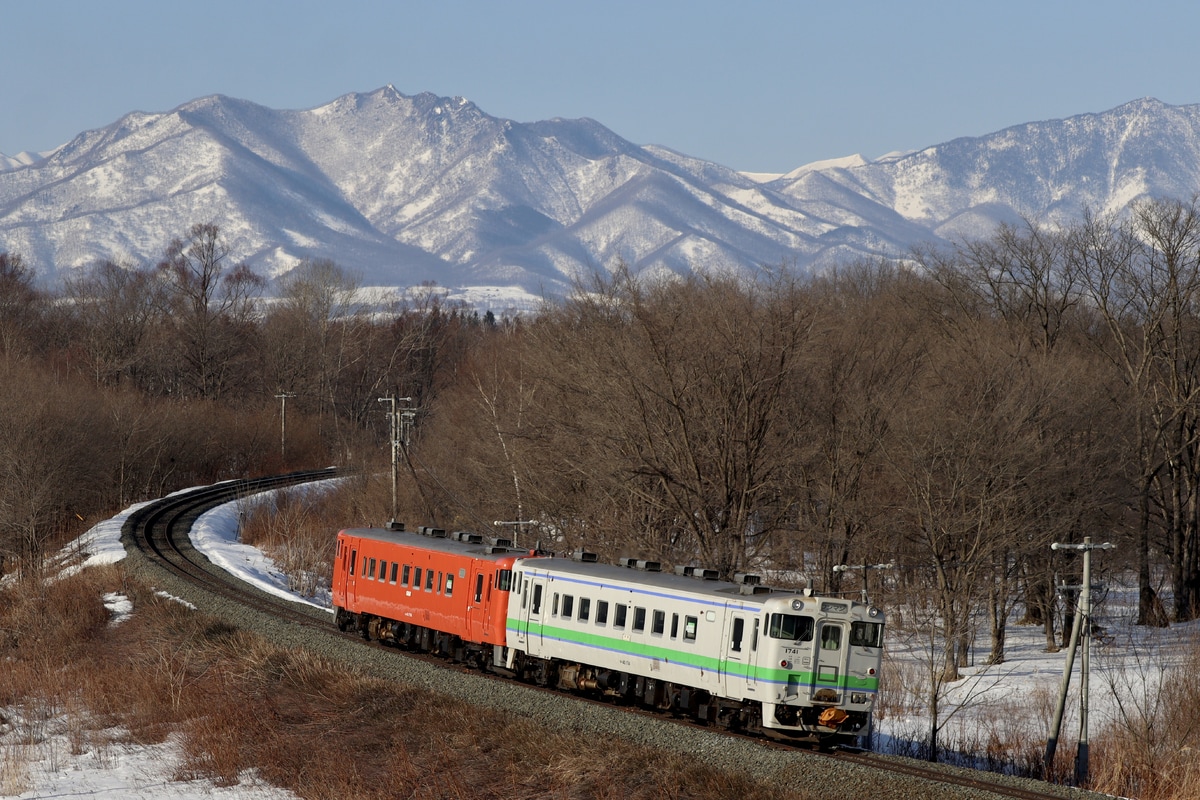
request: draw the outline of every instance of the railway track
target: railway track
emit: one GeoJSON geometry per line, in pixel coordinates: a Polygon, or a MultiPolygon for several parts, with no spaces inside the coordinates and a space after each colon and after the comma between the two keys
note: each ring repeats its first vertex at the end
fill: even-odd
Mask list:
{"type": "MultiPolygon", "coordinates": [[[[142,554],[148,563],[172,579],[217,600],[219,605],[232,604],[272,619],[293,629],[299,627],[311,634],[348,643],[343,645],[395,652],[395,648],[364,642],[355,635],[338,632],[327,613],[267,594],[214,565],[190,544],[190,529],[199,516],[213,507],[260,492],[338,476],[336,468],[261,478],[231,481],[178,493],[145,506],[129,516],[122,529],[122,540],[142,554]]],[[[993,774],[933,765],[869,753],[840,750],[829,752],[803,750],[771,740],[756,740],[760,747],[856,765],[879,774],[879,781],[907,780],[927,788],[914,790],[911,797],[947,797],[1016,798],[1020,800],[1055,800],[1101,796],[1071,788],[1025,780],[1016,780],[993,774]]],[[[504,679],[476,672],[431,656],[404,652],[400,655],[461,674],[471,672],[467,679],[479,681],[484,677],[499,684],[512,684],[504,679]]],[[[621,711],[657,721],[668,720],[661,715],[638,709],[621,711]]],[[[611,702],[575,697],[573,701],[612,708],[611,702]]],[[[704,727],[706,734],[745,739],[732,733],[704,727]]],[[[558,695],[562,692],[520,684],[524,690],[558,695]]],[[[695,728],[703,727],[683,720],[670,723],[695,728]]]]}

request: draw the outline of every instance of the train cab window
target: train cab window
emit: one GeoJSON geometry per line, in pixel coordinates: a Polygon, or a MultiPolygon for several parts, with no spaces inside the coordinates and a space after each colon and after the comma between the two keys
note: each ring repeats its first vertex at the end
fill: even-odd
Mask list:
{"type": "Polygon", "coordinates": [[[540,609],[542,597],[542,584],[535,584],[533,591],[533,604],[531,610],[531,614],[540,614],[540,609]]]}
{"type": "Polygon", "coordinates": [[[377,559],[371,557],[369,564],[369,571],[368,578],[374,580],[375,578],[377,563],[377,559]]]}
{"type": "Polygon", "coordinates": [[[678,635],[679,621],[679,614],[672,614],[672,620],[670,638],[672,639],[676,639],[678,635]]]}
{"type": "Polygon", "coordinates": [[[402,571],[401,586],[408,586],[409,584],[411,572],[411,565],[404,565],[402,571]]]}
{"type": "Polygon", "coordinates": [[[771,638],[798,641],[812,641],[815,623],[812,617],[790,614],[770,614],[768,628],[768,634],[771,638]]]}
{"type": "Polygon", "coordinates": [[[842,630],[840,626],[834,625],[823,625],[821,631],[821,649],[826,650],[839,650],[842,630]]]}
{"type": "Polygon", "coordinates": [[[849,642],[851,646],[873,647],[877,648],[883,646],[883,625],[879,623],[859,622],[852,622],[849,642]]]}
{"type": "Polygon", "coordinates": [[[573,613],[573,609],[574,599],[572,595],[564,595],[562,605],[562,616],[565,618],[570,619],[573,613]]]}
{"type": "Polygon", "coordinates": [[[389,581],[392,585],[397,583],[399,563],[394,561],[391,565],[390,577],[389,581]]]}
{"type": "Polygon", "coordinates": [[[643,632],[646,624],[646,609],[639,607],[635,607],[634,612],[634,620],[633,629],[637,632],[643,632]]]}
{"type": "Polygon", "coordinates": [[[452,596],[454,577],[453,573],[447,573],[445,582],[444,595],[448,597],[452,596]]]}
{"type": "Polygon", "coordinates": [[[443,594],[443,573],[439,571],[437,574],[437,579],[435,585],[434,591],[438,594],[443,594]]]}
{"type": "Polygon", "coordinates": [[[603,626],[607,624],[609,603],[602,600],[597,602],[596,624],[603,626]]]}
{"type": "Polygon", "coordinates": [[[474,602],[478,603],[482,602],[484,577],[483,573],[479,573],[476,578],[476,582],[474,594],[474,602]]]}
{"type": "Polygon", "coordinates": [[[756,616],[753,621],[751,644],[751,651],[756,653],[757,648],[760,624],[760,619],[756,616]]]}
{"type": "Polygon", "coordinates": [[[741,652],[742,648],[742,643],[744,632],[744,619],[741,617],[735,617],[733,623],[730,649],[734,652],[741,652]]]}
{"type": "Polygon", "coordinates": [[[665,612],[656,609],[653,613],[651,634],[662,636],[665,629],[665,612]]]}
{"type": "Polygon", "coordinates": [[[628,607],[622,604],[615,605],[613,628],[625,629],[626,625],[628,607]]]}
{"type": "Polygon", "coordinates": [[[435,578],[435,572],[431,569],[426,569],[426,579],[424,589],[427,593],[433,591],[433,586],[435,578]]]}
{"type": "Polygon", "coordinates": [[[684,629],[684,641],[694,642],[697,637],[698,618],[694,616],[685,616],[684,629]]]}
{"type": "Polygon", "coordinates": [[[585,622],[589,620],[590,612],[590,598],[580,598],[579,604],[578,621],[585,622]]]}
{"type": "Polygon", "coordinates": [[[513,588],[513,572],[507,569],[503,569],[496,572],[496,588],[503,591],[518,590],[513,588]]]}
{"type": "Polygon", "coordinates": [[[414,576],[412,586],[413,589],[418,590],[421,588],[422,574],[422,567],[416,567],[414,572],[414,576]]]}

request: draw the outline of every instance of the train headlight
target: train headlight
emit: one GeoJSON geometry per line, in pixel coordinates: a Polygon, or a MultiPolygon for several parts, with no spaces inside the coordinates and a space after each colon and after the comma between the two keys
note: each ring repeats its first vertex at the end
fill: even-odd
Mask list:
{"type": "Polygon", "coordinates": [[[873,618],[879,616],[880,611],[877,607],[871,606],[868,610],[868,616],[873,618]]]}
{"type": "Polygon", "coordinates": [[[867,702],[867,695],[863,693],[852,693],[851,695],[850,702],[853,704],[862,704],[867,702]]]}
{"type": "Polygon", "coordinates": [[[802,610],[804,605],[803,600],[798,599],[794,599],[791,604],[792,609],[798,611],[802,610]]]}

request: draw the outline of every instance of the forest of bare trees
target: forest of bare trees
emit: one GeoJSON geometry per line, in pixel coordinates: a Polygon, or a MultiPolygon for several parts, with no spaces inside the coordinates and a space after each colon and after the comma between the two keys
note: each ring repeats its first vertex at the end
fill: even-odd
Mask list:
{"type": "MultiPolygon", "coordinates": [[[[836,571],[835,565],[895,564],[889,572],[869,575],[872,592],[904,592],[936,620],[943,672],[949,680],[983,641],[994,664],[1004,660],[1005,629],[1014,609],[1045,629],[1048,648],[1057,644],[1055,582],[1077,568],[1049,546],[1090,536],[1118,544],[1119,560],[1139,577],[1141,623],[1159,625],[1200,617],[1200,208],[1194,201],[1144,200],[1121,218],[1091,215],[1064,231],[1025,221],[955,248],[921,250],[905,260],[850,264],[810,278],[781,267],[752,280],[714,274],[645,280],[620,265],[537,313],[506,320],[443,304],[433,288],[400,302],[366,304],[353,277],[331,262],[304,263],[273,287],[232,258],[218,227],[199,224],[165,246],[159,265],[95,264],[53,288],[42,286],[16,253],[0,255],[0,567],[36,570],[48,544],[132,502],[215,479],[334,463],[386,474],[389,455],[383,397],[409,397],[415,420],[401,484],[402,519],[477,530],[496,520],[538,521],[515,531],[523,544],[705,565],[727,574],[748,569],[828,592],[858,592],[862,573],[836,571]],[[281,395],[287,393],[287,446],[280,451],[281,395]]],[[[381,501],[345,525],[379,523],[389,516],[381,501]]]]}

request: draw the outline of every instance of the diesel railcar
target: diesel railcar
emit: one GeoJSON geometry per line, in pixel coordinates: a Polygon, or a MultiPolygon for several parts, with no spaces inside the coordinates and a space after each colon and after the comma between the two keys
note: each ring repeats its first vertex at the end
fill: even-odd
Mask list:
{"type": "Polygon", "coordinates": [[[508,608],[506,668],[525,678],[566,688],[621,697],[736,728],[787,738],[851,739],[866,735],[878,688],[883,639],[883,614],[878,608],[856,600],[814,596],[761,586],[752,575],[735,582],[716,580],[712,571],[683,569],[681,574],[659,573],[653,563],[628,561],[623,567],[556,558],[521,560],[513,564],[513,591],[508,608]]]}
{"type": "Polygon", "coordinates": [[[652,707],[734,729],[784,738],[849,741],[867,734],[879,683],[885,617],[878,608],[860,601],[766,587],[750,575],[723,582],[710,570],[686,568],[663,574],[655,563],[626,559],[619,565],[600,564],[588,553],[570,559],[514,549],[510,542],[423,528],[416,533],[377,529],[349,529],[339,532],[333,584],[334,617],[340,630],[355,629],[367,638],[442,655],[484,669],[534,683],[652,707]]]}
{"type": "Polygon", "coordinates": [[[355,629],[367,638],[439,654],[483,668],[502,655],[491,652],[506,645],[506,613],[514,563],[529,552],[513,550],[509,541],[500,539],[486,540],[477,534],[458,532],[447,536],[443,529],[423,527],[412,533],[399,529],[360,528],[343,530],[338,533],[332,584],[332,599],[337,627],[342,630],[355,629]]]}

